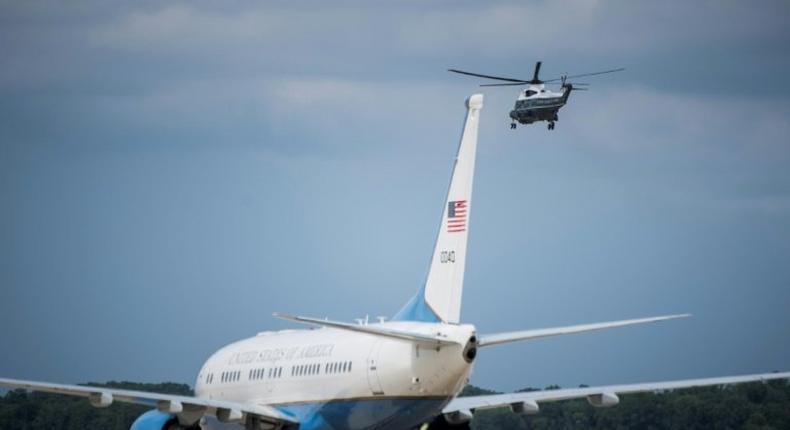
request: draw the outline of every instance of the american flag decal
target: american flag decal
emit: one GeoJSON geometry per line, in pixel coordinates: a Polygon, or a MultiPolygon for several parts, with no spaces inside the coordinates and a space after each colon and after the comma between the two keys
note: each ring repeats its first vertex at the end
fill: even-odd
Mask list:
{"type": "Polygon", "coordinates": [[[466,230],[467,210],[468,209],[466,200],[461,200],[457,201],[451,201],[448,203],[447,226],[447,232],[452,233],[459,232],[463,232],[466,230]]]}

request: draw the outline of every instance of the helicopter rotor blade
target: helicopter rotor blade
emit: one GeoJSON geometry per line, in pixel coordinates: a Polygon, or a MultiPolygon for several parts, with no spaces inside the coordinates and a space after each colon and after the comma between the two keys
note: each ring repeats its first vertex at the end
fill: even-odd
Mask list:
{"type": "MultiPolygon", "coordinates": [[[[581,77],[592,76],[604,74],[617,72],[627,70],[624,68],[619,68],[597,72],[566,76],[566,79],[571,79],[581,77]]],[[[560,78],[556,78],[548,80],[544,80],[544,82],[552,82],[562,80],[561,76],[560,78]]]]}
{"type": "Polygon", "coordinates": [[[481,87],[505,86],[521,86],[529,84],[531,82],[513,82],[515,83],[510,83],[490,84],[480,84],[481,87]]]}
{"type": "Polygon", "coordinates": [[[489,79],[513,82],[521,84],[528,83],[528,80],[523,80],[511,78],[500,77],[488,75],[480,74],[453,69],[448,69],[449,72],[478,77],[489,79]]]}
{"type": "Polygon", "coordinates": [[[534,73],[533,77],[532,82],[539,83],[541,82],[538,77],[542,62],[541,61],[537,61],[535,66],[534,73]]]}

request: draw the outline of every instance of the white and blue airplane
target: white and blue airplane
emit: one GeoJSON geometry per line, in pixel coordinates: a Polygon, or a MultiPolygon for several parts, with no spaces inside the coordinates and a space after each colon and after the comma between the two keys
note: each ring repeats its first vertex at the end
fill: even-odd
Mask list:
{"type": "Polygon", "coordinates": [[[475,411],[506,406],[518,414],[536,414],[542,403],[584,397],[595,407],[615,406],[622,394],[776,379],[790,378],[790,372],[652,383],[566,389],[468,397],[456,397],[469,380],[479,349],[507,343],[682,318],[689,315],[676,315],[492,334],[478,334],[474,325],[461,323],[460,313],[472,197],[472,187],[482,95],[477,93],[466,100],[467,114],[427,278],[423,286],[389,322],[351,323],[280,314],[275,317],[316,326],[311,329],[267,332],[229,344],[210,356],[198,373],[193,397],[104,388],[6,379],[0,379],[0,386],[86,397],[95,407],[107,407],[116,401],[147,405],[155,408],[137,418],[131,430],[231,429],[350,430],[468,429],[475,411]]]}

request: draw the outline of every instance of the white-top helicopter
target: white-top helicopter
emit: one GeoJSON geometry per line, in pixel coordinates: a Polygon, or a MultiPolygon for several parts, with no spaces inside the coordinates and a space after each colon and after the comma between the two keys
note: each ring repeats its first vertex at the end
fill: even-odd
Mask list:
{"type": "Polygon", "coordinates": [[[504,81],[508,83],[484,84],[480,86],[518,86],[529,85],[525,90],[520,91],[513,110],[511,110],[509,115],[512,120],[510,129],[515,129],[517,122],[524,124],[530,124],[537,121],[548,121],[548,130],[553,130],[558,119],[558,110],[565,105],[572,90],[587,90],[578,86],[585,86],[589,84],[567,82],[568,79],[625,71],[624,67],[615,69],[569,76],[565,74],[558,78],[543,80],[538,79],[541,64],[540,60],[536,64],[532,80],[525,80],[472,73],[455,69],[449,69],[450,72],[496,80],[504,81]],[[559,93],[545,89],[545,84],[559,82],[561,86],[559,93]]]}

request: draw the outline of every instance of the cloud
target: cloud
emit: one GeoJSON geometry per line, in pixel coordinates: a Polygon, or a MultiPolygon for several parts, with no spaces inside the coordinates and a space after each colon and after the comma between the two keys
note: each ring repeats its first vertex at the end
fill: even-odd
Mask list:
{"type": "Polygon", "coordinates": [[[790,133],[790,125],[784,119],[790,116],[790,110],[786,103],[774,100],[747,99],[725,95],[708,95],[677,93],[636,86],[627,86],[619,88],[610,87],[572,95],[565,113],[573,116],[567,125],[575,140],[583,145],[591,143],[614,150],[675,147],[698,148],[702,146],[723,151],[735,151],[746,150],[765,151],[767,156],[790,155],[790,146],[782,137],[790,133]]]}

